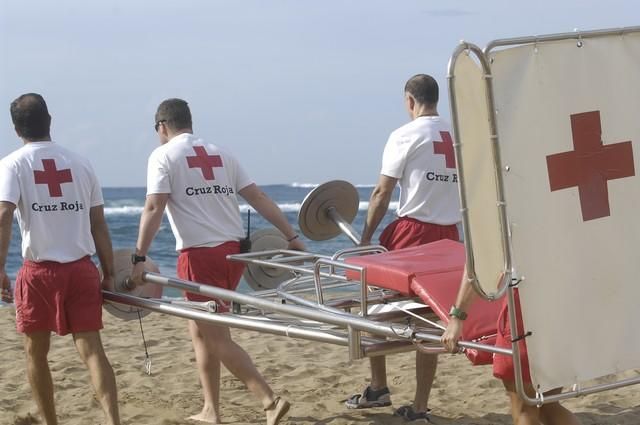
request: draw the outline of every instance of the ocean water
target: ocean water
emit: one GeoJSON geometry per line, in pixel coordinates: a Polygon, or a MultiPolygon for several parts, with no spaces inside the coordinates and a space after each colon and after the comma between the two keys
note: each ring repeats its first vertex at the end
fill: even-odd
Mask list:
{"type": "MultiPolygon", "coordinates": [[[[105,201],[105,216],[110,232],[114,249],[123,248],[133,248],[136,242],[139,223],[145,197],[145,188],[103,188],[103,194],[105,201]]],[[[294,183],[286,185],[265,185],[260,188],[278,204],[294,228],[298,229],[298,214],[303,198],[317,185],[294,183]]],[[[159,266],[162,274],[174,277],[177,257],[174,238],[165,214],[162,225],[152,245],[149,254],[159,266]]],[[[309,251],[314,253],[331,254],[338,250],[354,246],[346,236],[342,235],[330,240],[317,242],[309,240],[299,232],[309,251]]],[[[21,238],[17,224],[14,222],[12,238],[7,261],[6,270],[12,280],[15,281],[15,276],[22,262],[20,247],[21,238]]],[[[363,227],[370,196],[374,185],[361,185],[357,187],[360,199],[358,214],[351,224],[359,234],[363,227]]],[[[381,230],[396,217],[394,213],[397,203],[398,193],[394,193],[389,210],[374,236],[376,242],[381,230]]],[[[252,210],[251,219],[251,231],[273,226],[252,210]]],[[[246,212],[250,207],[241,199],[240,207],[246,230],[246,212]]],[[[178,291],[166,287],[163,294],[170,297],[179,296],[178,291]]],[[[248,285],[243,280],[239,287],[239,291],[249,291],[248,285]]]]}

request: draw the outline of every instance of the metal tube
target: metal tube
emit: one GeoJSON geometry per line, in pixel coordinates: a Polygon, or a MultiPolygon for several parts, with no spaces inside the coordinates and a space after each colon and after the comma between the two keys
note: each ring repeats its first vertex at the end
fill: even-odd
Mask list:
{"type": "Polygon", "coordinates": [[[578,31],[566,33],[559,33],[540,36],[531,36],[493,40],[485,47],[484,52],[487,56],[494,48],[500,47],[536,43],[551,41],[559,41],[569,39],[574,39],[578,40],[613,35],[623,35],[629,33],[640,32],[640,26],[630,26],[630,27],[585,31],[578,31]]]}
{"type": "Polygon", "coordinates": [[[153,273],[147,272],[143,274],[143,280],[150,283],[159,284],[189,291],[224,300],[252,306],[269,311],[281,313],[344,327],[355,326],[371,332],[375,334],[381,334],[387,336],[392,336],[401,337],[392,330],[388,324],[380,324],[362,319],[356,316],[337,315],[332,313],[318,311],[318,310],[276,303],[271,301],[211,286],[199,284],[174,278],[167,277],[153,273]]]}
{"type": "Polygon", "coordinates": [[[279,291],[278,294],[281,298],[292,302],[295,304],[300,305],[311,308],[316,308],[320,310],[329,312],[335,314],[341,315],[345,315],[349,316],[349,314],[342,310],[337,309],[323,304],[319,304],[288,293],[279,291]]]}
{"type": "Polygon", "coordinates": [[[330,266],[332,269],[337,267],[358,272],[360,276],[360,283],[361,311],[360,315],[365,319],[367,315],[368,305],[367,297],[368,287],[366,280],[366,268],[361,266],[352,265],[339,261],[323,259],[318,259],[314,265],[314,280],[318,297],[318,302],[323,304],[323,298],[322,287],[320,279],[320,270],[323,265],[330,266]]]}
{"type": "Polygon", "coordinates": [[[402,353],[410,351],[416,351],[416,346],[412,342],[408,341],[386,341],[386,342],[370,344],[364,347],[362,351],[366,357],[372,357],[384,355],[388,355],[402,353]]]}
{"type": "MultiPolygon", "coordinates": [[[[394,324],[386,322],[376,322],[353,315],[341,315],[290,305],[277,303],[267,300],[223,289],[182,280],[163,276],[155,273],[145,272],[142,277],[144,281],[185,290],[190,292],[203,294],[211,297],[253,306],[268,311],[277,312],[346,328],[350,326],[356,329],[361,330],[377,335],[389,337],[396,339],[415,339],[436,342],[440,342],[442,336],[419,332],[414,332],[411,328],[396,329],[394,324]]],[[[511,350],[499,348],[483,344],[465,341],[460,341],[458,345],[465,348],[470,348],[503,354],[511,354],[511,350]]],[[[351,268],[357,266],[343,265],[351,268]]]]}
{"type": "Polygon", "coordinates": [[[357,330],[350,326],[348,327],[349,351],[349,357],[350,361],[361,359],[364,355],[362,348],[361,331],[357,330]]]}
{"type": "Polygon", "coordinates": [[[218,325],[232,327],[236,328],[310,340],[344,346],[348,346],[349,342],[347,337],[321,331],[301,328],[294,325],[284,325],[271,323],[263,321],[258,321],[229,314],[213,314],[202,311],[192,310],[182,307],[169,304],[164,302],[141,298],[123,294],[103,291],[104,299],[112,302],[140,307],[148,310],[193,320],[209,322],[218,325]]]}
{"type": "MultiPolygon", "coordinates": [[[[263,266],[270,267],[275,267],[287,270],[301,274],[311,274],[312,272],[310,269],[299,266],[295,266],[282,263],[275,264],[270,260],[252,259],[251,263],[263,266]]],[[[328,273],[321,273],[322,277],[332,278],[333,279],[346,281],[347,279],[343,276],[336,275],[328,273]]],[[[228,256],[229,259],[233,260],[237,260],[239,259],[233,256],[228,256]]]]}
{"type": "Polygon", "coordinates": [[[352,227],[338,212],[335,207],[329,207],[326,211],[328,216],[340,229],[347,237],[352,240],[354,244],[359,245],[361,241],[360,235],[355,231],[352,227]]]}
{"type": "Polygon", "coordinates": [[[335,252],[333,256],[331,256],[331,260],[338,260],[347,255],[352,254],[356,254],[360,255],[365,254],[373,254],[387,252],[389,251],[386,248],[380,245],[372,245],[368,246],[358,246],[342,249],[335,252]]]}
{"type": "MultiPolygon", "coordinates": [[[[522,366],[520,356],[520,351],[518,341],[512,341],[512,355],[514,367],[514,372],[516,391],[525,403],[532,405],[538,404],[538,400],[527,395],[524,388],[524,380],[522,366]]],[[[512,338],[521,337],[518,333],[516,317],[515,290],[512,286],[509,286],[507,293],[508,310],[510,330],[512,338]]]]}
{"type": "Polygon", "coordinates": [[[583,389],[574,390],[555,395],[545,396],[543,400],[535,399],[524,400],[526,401],[535,401],[535,403],[530,403],[538,405],[561,401],[570,398],[592,394],[599,392],[616,389],[627,386],[640,384],[640,377],[626,379],[612,383],[605,384],[601,384],[583,389]]]}

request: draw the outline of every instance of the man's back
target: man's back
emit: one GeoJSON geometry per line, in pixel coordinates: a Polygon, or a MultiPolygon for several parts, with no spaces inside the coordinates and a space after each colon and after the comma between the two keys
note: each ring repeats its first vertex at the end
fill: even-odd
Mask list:
{"type": "Polygon", "coordinates": [[[149,158],[147,194],[170,193],[167,207],[169,218],[176,241],[176,250],[197,246],[216,246],[231,240],[238,240],[243,237],[243,231],[237,195],[238,191],[252,183],[235,158],[227,152],[189,133],[182,133],[156,149],[149,158]]]}
{"type": "Polygon", "coordinates": [[[89,162],[82,157],[52,142],[29,142],[2,160],[0,168],[0,200],[8,201],[17,205],[17,215],[22,235],[22,253],[24,258],[33,261],[55,261],[63,263],[73,261],[95,252],[95,246],[91,235],[90,208],[103,204],[102,194],[96,177],[89,162]]]}
{"type": "Polygon", "coordinates": [[[438,116],[421,116],[396,130],[390,136],[384,150],[381,174],[398,179],[400,194],[398,216],[409,217],[425,222],[443,225],[455,224],[460,221],[456,166],[450,129],[447,123],[438,116]]]}

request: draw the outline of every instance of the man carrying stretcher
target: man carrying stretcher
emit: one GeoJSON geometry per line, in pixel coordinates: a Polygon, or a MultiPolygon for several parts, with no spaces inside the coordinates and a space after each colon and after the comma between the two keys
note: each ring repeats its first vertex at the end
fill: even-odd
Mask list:
{"type": "MultiPolygon", "coordinates": [[[[520,397],[516,390],[513,357],[502,354],[494,354],[493,369],[494,376],[502,381],[510,400],[512,418],[515,425],[580,425],[579,421],[575,415],[557,402],[544,404],[540,407],[527,405],[520,397]]],[[[466,317],[466,312],[476,299],[475,292],[465,270],[453,310],[460,312],[455,316],[451,316],[446,330],[442,337],[442,341],[448,351],[454,353],[458,351],[458,342],[463,329],[463,324],[466,317]]],[[[498,320],[496,346],[503,348],[511,348],[512,342],[507,301],[505,296],[498,320]]],[[[521,339],[519,343],[521,365],[522,365],[525,390],[529,397],[535,396],[535,390],[532,384],[525,341],[521,339]]],[[[524,334],[524,329],[518,293],[515,292],[517,326],[518,334],[524,334]]],[[[561,389],[556,389],[543,394],[546,396],[559,393],[561,389]]],[[[473,320],[471,314],[469,319],[473,320]]]]}
{"type": "MultiPolygon", "coordinates": [[[[381,171],[378,182],[372,193],[363,232],[361,245],[370,245],[374,232],[386,214],[394,188],[398,184],[400,188],[399,205],[397,211],[398,218],[385,228],[380,237],[380,244],[389,250],[393,250],[421,245],[443,239],[459,240],[457,225],[461,220],[457,182],[457,174],[450,127],[438,114],[437,105],[439,98],[438,83],[430,75],[418,74],[409,79],[405,86],[405,104],[412,121],[391,133],[384,150],[381,171]]],[[[428,400],[437,365],[437,356],[416,351],[416,392],[413,404],[398,408],[393,414],[409,420],[428,420],[428,400]]],[[[386,380],[386,361],[384,356],[370,357],[372,377],[371,382],[362,393],[351,396],[345,403],[347,407],[357,409],[391,405],[390,393],[386,380]]]]}

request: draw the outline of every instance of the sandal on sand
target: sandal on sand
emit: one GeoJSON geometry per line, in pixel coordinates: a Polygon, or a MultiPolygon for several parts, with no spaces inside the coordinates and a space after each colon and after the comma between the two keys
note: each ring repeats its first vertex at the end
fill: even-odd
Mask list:
{"type": "Polygon", "coordinates": [[[284,416],[289,410],[291,406],[289,402],[283,399],[279,396],[274,398],[271,404],[264,409],[265,413],[266,412],[274,410],[275,412],[275,417],[271,418],[271,421],[267,420],[267,425],[277,425],[284,416]]]}
{"type": "Polygon", "coordinates": [[[418,423],[430,423],[429,417],[430,409],[425,412],[415,412],[412,406],[403,406],[394,411],[394,416],[398,416],[403,418],[407,421],[421,421],[418,423]]]}
{"type": "Polygon", "coordinates": [[[361,394],[354,394],[345,401],[345,406],[350,409],[360,409],[367,408],[382,407],[391,405],[390,392],[388,387],[373,391],[370,386],[367,386],[361,394]]]}

